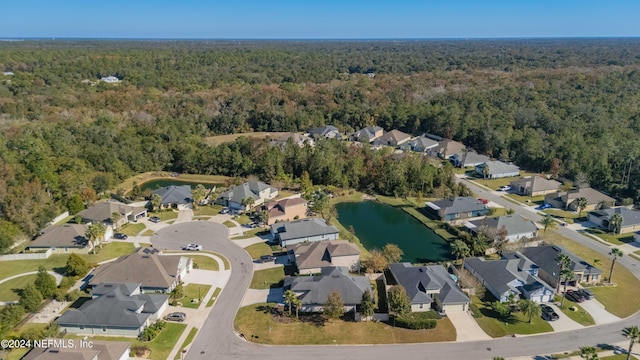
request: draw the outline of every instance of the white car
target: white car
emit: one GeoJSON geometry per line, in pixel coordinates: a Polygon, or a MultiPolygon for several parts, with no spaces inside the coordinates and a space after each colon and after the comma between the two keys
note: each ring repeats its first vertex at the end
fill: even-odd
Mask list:
{"type": "Polygon", "coordinates": [[[226,214],[230,212],[230,209],[228,207],[224,207],[220,212],[220,214],[226,214]]]}
{"type": "Polygon", "coordinates": [[[202,250],[202,246],[198,244],[189,244],[184,247],[183,246],[183,250],[192,251],[198,251],[202,250]]]}
{"type": "Polygon", "coordinates": [[[503,185],[505,186],[500,186],[500,188],[498,188],[502,191],[507,191],[511,190],[511,186],[507,185],[503,185]]]}

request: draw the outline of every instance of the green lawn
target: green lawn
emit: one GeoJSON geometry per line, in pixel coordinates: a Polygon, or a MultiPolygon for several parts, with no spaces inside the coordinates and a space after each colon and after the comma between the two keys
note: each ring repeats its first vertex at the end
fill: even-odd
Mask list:
{"type": "Polygon", "coordinates": [[[231,221],[227,220],[229,221],[222,222],[224,223],[222,224],[229,228],[233,228],[237,226],[236,224],[231,221]]]}
{"type": "Polygon", "coordinates": [[[576,322],[584,326],[588,326],[595,325],[595,322],[590,314],[586,311],[578,304],[565,298],[564,301],[564,307],[560,310],[571,319],[576,322]],[[573,307],[576,311],[569,310],[573,307]]]}
{"type": "Polygon", "coordinates": [[[196,268],[202,270],[208,270],[219,271],[219,265],[217,261],[216,260],[206,256],[190,255],[192,256],[188,256],[193,259],[194,264],[194,268],[196,268]]]}
{"type": "Polygon", "coordinates": [[[239,223],[239,224],[244,225],[251,223],[253,221],[245,214],[244,214],[234,217],[234,220],[239,223]]]}
{"type": "Polygon", "coordinates": [[[192,342],[196,335],[198,331],[198,329],[194,327],[190,331],[185,340],[181,346],[178,352],[173,359],[177,360],[181,360],[182,358],[182,351],[192,342]]]}
{"type": "Polygon", "coordinates": [[[244,334],[247,340],[259,343],[274,345],[349,344],[385,344],[454,341],[456,337],[456,330],[448,319],[439,320],[435,329],[427,330],[411,330],[392,327],[383,322],[357,322],[337,320],[317,323],[300,321],[293,319],[287,323],[274,321],[269,310],[276,305],[271,303],[267,304],[263,303],[240,308],[235,320],[235,326],[238,331],[244,334]]]}
{"type": "Polygon", "coordinates": [[[512,177],[493,179],[484,179],[481,177],[475,178],[471,178],[471,180],[483,185],[493,190],[498,190],[502,186],[509,185],[511,181],[526,177],[538,175],[533,173],[521,172],[521,176],[517,177],[512,177]]]}
{"type": "MultiPolygon", "coordinates": [[[[186,328],[187,324],[181,324],[173,322],[167,322],[165,327],[159,335],[153,340],[149,342],[143,342],[131,337],[99,336],[92,336],[89,338],[96,340],[130,342],[132,347],[141,345],[149,347],[151,353],[149,359],[157,360],[161,359],[163,360],[167,359],[169,354],[176,344],[179,338],[186,328]]],[[[71,338],[80,339],[85,336],[73,335],[69,334],[64,338],[71,338]]]]}
{"type": "Polygon", "coordinates": [[[265,235],[269,234],[269,230],[266,230],[261,228],[257,228],[249,231],[247,231],[242,235],[231,238],[231,240],[238,240],[251,238],[260,235],[265,235]]]}
{"type": "Polygon", "coordinates": [[[210,307],[214,305],[215,302],[221,291],[221,288],[216,288],[213,293],[211,298],[208,302],[206,306],[206,307],[210,307]]]}
{"type": "Polygon", "coordinates": [[[19,300],[19,296],[18,292],[23,289],[28,285],[33,283],[37,275],[33,274],[34,275],[27,275],[16,278],[3,283],[0,286],[0,301],[14,301],[19,300]]]}
{"type": "Polygon", "coordinates": [[[154,233],[154,231],[150,229],[145,230],[142,234],[139,235],[144,236],[152,236],[154,233]]]}
{"type": "Polygon", "coordinates": [[[104,244],[102,249],[97,248],[97,254],[93,254],[92,250],[90,254],[78,254],[83,258],[90,264],[96,264],[100,262],[108,260],[117,258],[123,255],[127,255],[132,253],[135,251],[135,247],[133,243],[129,243],[117,242],[114,241],[107,244],[104,244]]]}
{"type": "Polygon", "coordinates": [[[137,235],[147,227],[142,223],[130,223],[124,225],[120,227],[117,231],[118,232],[125,234],[129,236],[135,236],[137,235]]]}
{"type": "Polygon", "coordinates": [[[272,268],[263,270],[259,270],[254,272],[250,288],[257,289],[268,289],[272,287],[281,287],[284,279],[284,267],[279,266],[279,267],[272,268]]]}
{"type": "Polygon", "coordinates": [[[161,211],[148,212],[148,217],[152,217],[154,216],[158,217],[163,221],[172,220],[177,218],[178,216],[178,212],[173,210],[165,210],[161,211]]]}
{"type": "MultiPolygon", "coordinates": [[[[599,358],[601,360],[625,360],[627,359],[626,354],[615,354],[617,355],[613,355],[599,358]]],[[[630,359],[635,360],[637,360],[637,358],[633,356],[631,356],[630,359]]]]}
{"type": "Polygon", "coordinates": [[[540,317],[533,317],[530,324],[528,317],[519,311],[512,313],[508,319],[500,319],[497,315],[490,307],[490,300],[484,301],[473,295],[472,301],[479,309],[483,316],[475,319],[481,328],[490,336],[495,338],[515,334],[534,334],[554,331],[551,325],[540,317]]]}
{"type": "Polygon", "coordinates": [[[518,202],[527,204],[532,205],[539,205],[544,203],[544,195],[537,196],[533,197],[509,193],[505,195],[505,196],[514,200],[518,202]]]}
{"type": "Polygon", "coordinates": [[[257,259],[264,255],[272,255],[273,253],[270,246],[265,243],[256,243],[245,248],[245,249],[253,259],[257,259]]]}
{"type": "MultiPolygon", "coordinates": [[[[561,221],[565,221],[567,223],[573,223],[577,221],[580,221],[577,213],[574,212],[557,209],[546,209],[542,211],[542,212],[546,214],[553,216],[552,217],[561,221]]],[[[586,216],[585,212],[584,211],[582,215],[586,216]]]]}
{"type": "Polygon", "coordinates": [[[633,233],[627,234],[614,234],[604,231],[600,229],[587,229],[585,231],[598,237],[609,243],[616,245],[622,245],[628,243],[630,243],[634,241],[633,237],[633,233]]]}
{"type": "Polygon", "coordinates": [[[196,309],[200,307],[201,301],[205,296],[211,287],[211,285],[197,284],[189,284],[184,287],[185,298],[177,300],[181,302],[183,307],[196,309]],[[198,299],[198,302],[192,302],[192,299],[198,299]]]}
{"type": "Polygon", "coordinates": [[[223,262],[224,266],[224,270],[229,270],[230,268],[230,264],[227,258],[222,255],[218,253],[212,252],[207,251],[207,253],[213,254],[214,255],[220,258],[223,262]]]}
{"type": "Polygon", "coordinates": [[[202,206],[198,206],[198,208],[193,210],[194,214],[194,216],[213,216],[218,215],[221,210],[222,210],[222,206],[220,205],[200,205],[202,206]]]}

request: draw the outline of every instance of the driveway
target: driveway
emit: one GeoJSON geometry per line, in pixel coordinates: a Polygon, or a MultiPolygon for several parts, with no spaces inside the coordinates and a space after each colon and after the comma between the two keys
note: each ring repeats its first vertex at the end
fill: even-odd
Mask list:
{"type": "Polygon", "coordinates": [[[269,302],[274,302],[281,303],[283,300],[283,288],[279,287],[278,288],[264,289],[248,289],[243,298],[240,306],[242,307],[254,304],[269,302]]]}
{"type": "Polygon", "coordinates": [[[447,316],[453,324],[456,329],[457,336],[455,341],[469,341],[488,340],[492,338],[483,331],[468,311],[462,312],[447,312],[447,316]]]}
{"type": "Polygon", "coordinates": [[[590,313],[594,320],[596,324],[604,324],[616,322],[621,320],[620,318],[606,311],[604,306],[600,302],[595,299],[589,300],[579,304],[583,309],[590,313]]]}
{"type": "Polygon", "coordinates": [[[576,322],[571,319],[560,310],[555,304],[547,303],[550,307],[552,307],[559,317],[559,319],[555,321],[550,321],[549,323],[555,331],[553,332],[569,331],[583,328],[583,326],[576,322]]]}
{"type": "Polygon", "coordinates": [[[194,214],[192,209],[183,209],[185,210],[180,210],[176,219],[174,223],[174,224],[187,222],[192,221],[194,214]]]}

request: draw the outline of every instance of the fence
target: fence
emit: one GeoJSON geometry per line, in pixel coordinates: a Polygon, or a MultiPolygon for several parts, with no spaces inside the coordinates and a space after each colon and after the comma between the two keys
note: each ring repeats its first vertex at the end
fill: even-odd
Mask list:
{"type": "Polygon", "coordinates": [[[52,220],[51,220],[49,224],[53,225],[61,221],[70,215],[68,211],[65,211],[65,212],[61,214],[52,220]]]}
{"type": "Polygon", "coordinates": [[[0,261],[26,260],[36,260],[45,259],[49,258],[53,251],[52,249],[48,249],[46,252],[36,253],[15,254],[1,255],[0,257],[0,261]]]}

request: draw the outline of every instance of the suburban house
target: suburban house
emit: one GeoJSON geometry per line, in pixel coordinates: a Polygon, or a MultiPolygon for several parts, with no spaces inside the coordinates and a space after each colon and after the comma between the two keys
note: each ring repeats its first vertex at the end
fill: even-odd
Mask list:
{"type": "Polygon", "coordinates": [[[361,304],[362,296],[365,291],[372,292],[371,285],[368,277],[364,276],[350,276],[347,267],[325,267],[321,269],[321,275],[311,276],[286,277],[284,281],[284,291],[289,290],[294,291],[302,303],[300,310],[302,312],[319,312],[323,311],[323,307],[332,291],[337,291],[340,295],[346,311],[355,311],[356,307],[361,304]]]}
{"type": "Polygon", "coordinates": [[[166,293],[171,292],[180,281],[192,270],[193,262],[191,258],[182,256],[172,255],[160,256],[160,251],[153,248],[141,247],[131,254],[119,257],[117,260],[101,265],[93,272],[88,284],[92,288],[101,283],[139,283],[142,292],[147,293],[166,293]]]}
{"type": "Polygon", "coordinates": [[[611,207],[615,205],[615,199],[612,198],[592,188],[588,187],[589,188],[582,188],[575,190],[571,190],[567,192],[558,191],[545,195],[545,203],[549,203],[554,207],[574,210],[577,210],[577,199],[583,197],[587,199],[587,207],[582,211],[589,211],[598,209],[602,207],[611,207]]]}
{"type": "Polygon", "coordinates": [[[278,146],[284,148],[289,141],[301,147],[308,143],[309,144],[313,144],[313,139],[304,135],[297,133],[291,132],[284,134],[279,134],[272,136],[270,144],[273,146],[278,146]]]}
{"type": "Polygon", "coordinates": [[[161,205],[162,208],[172,208],[180,210],[190,208],[193,200],[192,191],[191,187],[188,185],[181,185],[179,186],[173,185],[171,186],[163,187],[155,190],[154,189],[152,193],[160,196],[162,200],[161,205]]]}
{"type": "Polygon", "coordinates": [[[228,207],[233,210],[246,211],[255,206],[261,205],[267,201],[272,199],[278,196],[278,189],[261,182],[255,181],[250,181],[234,187],[222,193],[218,198],[216,202],[228,207]],[[253,199],[253,202],[250,206],[246,206],[242,201],[246,199],[253,199]]]}
{"type": "Polygon", "coordinates": [[[116,83],[120,81],[117,77],[113,76],[108,76],[106,77],[102,77],[100,80],[100,81],[108,83],[116,83]]]}
{"type": "Polygon", "coordinates": [[[378,126],[369,126],[357,131],[351,135],[351,140],[360,142],[365,143],[370,143],[384,134],[384,129],[378,126]]]}
{"type": "Polygon", "coordinates": [[[464,267],[483,284],[488,291],[497,299],[501,302],[508,302],[511,296],[516,301],[520,299],[528,299],[539,303],[552,301],[555,289],[544,283],[538,276],[538,265],[519,252],[512,252],[510,253],[503,253],[503,257],[498,260],[486,260],[482,258],[475,257],[466,259],[464,267]]]}
{"type": "Polygon", "coordinates": [[[338,266],[345,267],[350,271],[357,271],[360,267],[360,251],[358,247],[346,240],[330,240],[328,241],[320,241],[309,243],[300,243],[293,246],[291,251],[294,255],[296,265],[300,274],[305,275],[319,273],[323,267],[332,266],[338,266]]]}
{"type": "Polygon", "coordinates": [[[452,155],[449,159],[455,167],[461,168],[472,167],[482,164],[491,160],[488,156],[479,154],[473,151],[469,151],[465,153],[457,153],[452,155]]]}
{"type": "Polygon", "coordinates": [[[427,152],[428,155],[434,157],[438,157],[442,159],[449,159],[452,155],[457,154],[461,154],[466,148],[465,144],[451,140],[446,139],[440,141],[436,147],[430,148],[427,152]]]}
{"type": "Polygon", "coordinates": [[[610,222],[612,217],[616,214],[620,214],[622,217],[622,223],[617,233],[621,234],[630,233],[640,230],[640,211],[632,210],[625,207],[618,207],[616,208],[608,208],[589,212],[587,217],[589,221],[598,225],[602,229],[609,231],[614,231],[613,227],[610,222]]]}
{"type": "Polygon", "coordinates": [[[395,283],[404,287],[411,302],[411,306],[412,312],[428,311],[432,309],[442,313],[464,311],[468,310],[469,299],[465,293],[460,289],[450,275],[442,265],[424,266],[416,267],[407,262],[402,263],[389,264],[389,269],[395,283]]]}
{"type": "Polygon", "coordinates": [[[426,203],[426,209],[442,221],[456,221],[464,219],[486,216],[490,211],[489,207],[484,204],[479,200],[472,197],[455,197],[426,203]]]}
{"type": "Polygon", "coordinates": [[[479,175],[486,178],[491,179],[509,177],[520,176],[520,169],[518,166],[509,164],[499,161],[489,161],[475,166],[475,172],[479,175]],[[485,175],[485,167],[489,168],[487,169],[488,173],[485,175]]]}
{"type": "Polygon", "coordinates": [[[60,326],[60,330],[68,333],[92,335],[105,335],[138,336],[145,328],[161,318],[168,305],[169,296],[160,294],[142,294],[138,283],[101,283],[96,288],[101,294],[92,295],[92,299],[85,302],[77,309],[69,309],[54,321],[60,326]]]}
{"type": "Polygon", "coordinates": [[[324,220],[317,218],[307,218],[298,220],[285,222],[279,222],[271,225],[271,231],[274,241],[279,242],[281,246],[285,247],[303,242],[312,242],[326,240],[338,240],[339,232],[337,228],[326,224],[324,220]]]}
{"type": "Polygon", "coordinates": [[[47,249],[56,249],[58,253],[63,252],[87,253],[92,249],[92,245],[85,236],[88,226],[85,224],[68,224],[52,225],[44,229],[37,238],[30,242],[28,246],[30,250],[47,249]]]}
{"type": "Polygon", "coordinates": [[[399,146],[402,150],[408,149],[417,152],[424,153],[438,146],[438,142],[425,136],[421,136],[410,140],[410,141],[399,146]]]}
{"type": "MultiPolygon", "coordinates": [[[[135,207],[114,201],[106,201],[102,202],[99,202],[80,212],[77,215],[82,217],[82,223],[98,223],[100,222],[111,227],[118,228],[127,223],[136,221],[147,216],[147,209],[143,207],[135,207]],[[112,216],[115,213],[120,214],[120,219],[117,220],[115,224],[113,223],[112,216]]],[[[105,239],[111,238],[113,234],[113,228],[107,228],[105,234],[105,239]]]]}
{"type": "Polygon", "coordinates": [[[561,183],[555,180],[546,178],[539,176],[533,176],[515,180],[510,182],[511,187],[514,192],[520,195],[531,196],[539,196],[554,192],[557,192],[561,185],[561,183]]]}
{"type": "MultiPolygon", "coordinates": [[[[52,342],[50,347],[33,347],[25,356],[20,359],[25,360],[115,360],[129,360],[130,346],[132,345],[128,342],[118,341],[106,341],[91,339],[91,346],[80,346],[78,342],[73,344],[77,346],[56,346],[52,342]]],[[[48,344],[46,338],[44,344],[48,344]]]]}
{"type": "Polygon", "coordinates": [[[487,218],[466,222],[464,225],[470,232],[477,235],[479,233],[483,231],[488,231],[489,233],[496,234],[502,230],[506,231],[506,239],[510,242],[514,242],[519,240],[522,238],[527,238],[531,239],[536,237],[538,233],[538,229],[536,225],[533,221],[525,219],[518,215],[506,215],[497,217],[487,218]]]}
{"type": "Polygon", "coordinates": [[[591,264],[559,246],[553,245],[533,247],[524,248],[522,252],[525,256],[538,265],[539,269],[539,277],[555,289],[558,285],[558,280],[560,271],[560,267],[557,260],[558,255],[562,253],[567,254],[571,261],[570,267],[576,276],[567,283],[570,285],[574,285],[578,283],[597,283],[601,281],[602,272],[591,264]]]}
{"type": "Polygon", "coordinates": [[[310,136],[315,139],[324,138],[335,138],[342,141],[342,136],[339,130],[335,126],[331,125],[327,125],[318,128],[314,128],[309,130],[310,136]]]}
{"type": "Polygon", "coordinates": [[[382,146],[389,146],[396,147],[401,145],[407,142],[411,139],[411,135],[402,132],[398,130],[392,130],[373,140],[373,145],[382,146]]]}
{"type": "Polygon", "coordinates": [[[308,210],[307,201],[302,198],[289,198],[278,201],[270,202],[263,206],[263,210],[268,212],[269,216],[268,225],[281,221],[287,221],[305,218],[308,210]]]}

